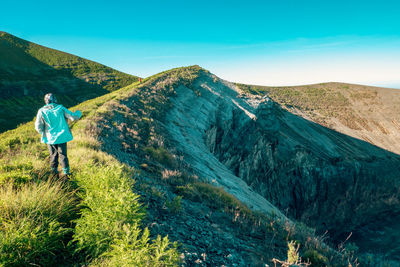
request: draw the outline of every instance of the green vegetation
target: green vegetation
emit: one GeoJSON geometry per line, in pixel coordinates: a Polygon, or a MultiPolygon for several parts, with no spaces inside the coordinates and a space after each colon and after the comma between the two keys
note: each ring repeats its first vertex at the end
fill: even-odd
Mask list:
{"type": "Polygon", "coordinates": [[[68,239],[72,233],[72,226],[70,222],[76,215],[76,208],[77,200],[72,191],[64,185],[57,181],[48,180],[30,184],[25,184],[18,189],[14,188],[11,183],[3,185],[0,189],[0,265],[12,266],[31,264],[36,264],[47,265],[53,263],[55,254],[70,253],[67,249],[67,245],[68,239]]]}
{"type": "Polygon", "coordinates": [[[171,154],[163,147],[156,147],[158,148],[150,147],[145,147],[144,150],[144,152],[150,155],[156,161],[161,163],[165,165],[169,165],[173,164],[173,160],[174,160],[171,154]]]}
{"type": "Polygon", "coordinates": [[[288,243],[287,261],[290,264],[294,264],[298,263],[300,257],[298,252],[299,248],[299,245],[297,245],[296,247],[295,242],[292,241],[288,243]]]}
{"type": "Polygon", "coordinates": [[[305,261],[309,261],[312,265],[312,266],[319,267],[325,267],[328,263],[328,258],[321,254],[317,251],[312,249],[308,249],[304,254],[304,259],[305,261]]]}
{"type": "Polygon", "coordinates": [[[132,192],[134,183],[132,179],[135,175],[134,170],[120,163],[108,155],[95,151],[86,163],[87,155],[82,155],[78,149],[77,158],[80,154],[79,162],[84,163],[75,177],[79,186],[84,189],[78,195],[82,199],[81,204],[80,218],[75,221],[76,225],[73,238],[76,244],[76,250],[85,252],[90,258],[95,259],[93,265],[116,266],[122,264],[134,266],[156,266],[157,264],[174,265],[178,258],[175,248],[171,248],[168,239],[159,237],[151,243],[149,237],[148,229],[141,230],[140,224],[145,212],[139,202],[139,196],[132,192]]]}
{"type": "Polygon", "coordinates": [[[173,213],[178,213],[182,211],[182,203],[181,205],[182,196],[176,196],[176,197],[171,200],[172,201],[167,200],[165,204],[168,209],[173,213]]]}
{"type": "Polygon", "coordinates": [[[176,187],[177,193],[182,194],[186,198],[198,202],[205,202],[211,207],[217,209],[223,209],[227,212],[238,213],[245,217],[249,217],[253,215],[249,208],[233,196],[220,187],[214,186],[210,184],[202,182],[190,177],[178,177],[175,181],[170,180],[169,182],[178,184],[176,187]]]}
{"type": "MultiPolygon", "coordinates": [[[[10,34],[4,32],[0,32],[1,48],[0,53],[6,55],[1,64],[9,68],[18,69],[25,69],[30,72],[41,71],[54,69],[59,70],[63,73],[70,73],[75,77],[82,79],[89,83],[101,85],[108,91],[113,91],[137,81],[138,77],[123,73],[98,63],[63,52],[32,43],[16,37],[10,34]]],[[[40,79],[42,80],[46,77],[40,76],[40,79]]],[[[13,76],[13,80],[19,78],[13,76]]]]}
{"type": "Polygon", "coordinates": [[[267,94],[274,100],[290,107],[298,107],[304,110],[316,110],[320,111],[325,110],[332,113],[334,108],[345,108],[349,103],[346,97],[341,92],[333,90],[330,90],[323,85],[314,85],[291,87],[267,87],[244,85],[238,84],[239,88],[244,91],[254,94],[262,95],[267,94]]]}
{"type": "Polygon", "coordinates": [[[51,92],[55,93],[60,103],[68,107],[128,85],[137,81],[138,77],[126,74],[92,61],[88,60],[66,53],[45,47],[26,41],[4,32],[0,32],[0,81],[0,132],[14,128],[19,124],[30,120],[35,116],[37,111],[43,104],[43,97],[45,93],[51,92]]]}
{"type": "Polygon", "coordinates": [[[124,227],[125,232],[121,239],[118,239],[112,246],[112,250],[106,254],[101,260],[95,260],[91,266],[121,266],[125,267],[132,266],[175,266],[178,264],[176,250],[174,249],[170,249],[170,242],[166,236],[162,240],[160,236],[150,244],[149,233],[146,227],[142,234],[138,228],[130,227],[124,227]]]}

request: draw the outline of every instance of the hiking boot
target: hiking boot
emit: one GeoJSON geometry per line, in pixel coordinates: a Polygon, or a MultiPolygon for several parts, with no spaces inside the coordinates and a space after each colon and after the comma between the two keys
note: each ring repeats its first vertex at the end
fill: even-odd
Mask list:
{"type": "Polygon", "coordinates": [[[62,171],[64,175],[70,175],[70,168],[68,167],[64,167],[66,168],[62,168],[62,171]]]}

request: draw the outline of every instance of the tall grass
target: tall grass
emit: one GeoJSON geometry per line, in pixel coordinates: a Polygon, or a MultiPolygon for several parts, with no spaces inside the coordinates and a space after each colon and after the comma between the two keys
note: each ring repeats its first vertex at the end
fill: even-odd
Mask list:
{"type": "Polygon", "coordinates": [[[67,247],[68,237],[73,231],[72,226],[70,222],[75,213],[77,200],[73,192],[64,186],[59,182],[49,180],[36,183],[23,185],[20,189],[15,189],[11,183],[6,184],[0,187],[0,265],[11,266],[30,265],[39,264],[44,265],[53,263],[58,256],[55,255],[65,253],[67,247]]]}

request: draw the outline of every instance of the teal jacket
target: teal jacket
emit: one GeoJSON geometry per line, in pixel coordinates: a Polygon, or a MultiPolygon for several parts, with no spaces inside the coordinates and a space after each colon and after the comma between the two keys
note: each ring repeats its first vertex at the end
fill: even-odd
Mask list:
{"type": "Polygon", "coordinates": [[[65,143],[71,141],[73,137],[68,125],[67,120],[69,119],[73,121],[78,120],[81,116],[81,111],[72,112],[67,109],[61,105],[52,103],[42,107],[38,112],[35,123],[35,128],[38,133],[42,135],[41,142],[47,144],[60,144],[65,143]]]}

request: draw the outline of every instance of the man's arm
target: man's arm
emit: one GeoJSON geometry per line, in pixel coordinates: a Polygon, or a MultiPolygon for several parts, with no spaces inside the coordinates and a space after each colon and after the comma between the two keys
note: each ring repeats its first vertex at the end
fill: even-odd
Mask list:
{"type": "Polygon", "coordinates": [[[73,121],[77,120],[81,118],[81,112],[79,110],[75,112],[72,112],[67,109],[68,108],[63,107],[64,115],[66,119],[69,119],[73,121]]]}
{"type": "Polygon", "coordinates": [[[45,126],[44,119],[42,115],[42,111],[40,110],[39,110],[36,117],[35,126],[36,131],[40,134],[43,135],[43,134],[45,130],[45,126]]]}

